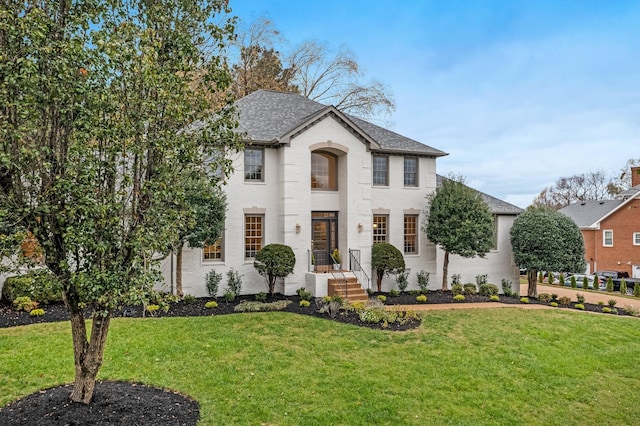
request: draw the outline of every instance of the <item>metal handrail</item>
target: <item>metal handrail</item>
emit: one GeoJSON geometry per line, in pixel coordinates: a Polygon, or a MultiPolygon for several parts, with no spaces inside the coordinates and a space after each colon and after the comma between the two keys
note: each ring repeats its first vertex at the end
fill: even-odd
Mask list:
{"type": "Polygon", "coordinates": [[[366,282],[366,288],[368,291],[371,287],[371,281],[368,275],[361,266],[359,258],[360,258],[360,250],[349,249],[349,270],[355,274],[361,284],[366,282]]]}

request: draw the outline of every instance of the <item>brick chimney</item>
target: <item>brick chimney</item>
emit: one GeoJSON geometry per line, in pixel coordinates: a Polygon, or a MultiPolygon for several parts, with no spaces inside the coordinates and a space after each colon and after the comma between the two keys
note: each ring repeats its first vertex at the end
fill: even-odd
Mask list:
{"type": "Polygon", "coordinates": [[[634,187],[638,185],[640,185],[640,166],[635,166],[637,167],[631,167],[631,177],[632,181],[631,186],[634,187]]]}

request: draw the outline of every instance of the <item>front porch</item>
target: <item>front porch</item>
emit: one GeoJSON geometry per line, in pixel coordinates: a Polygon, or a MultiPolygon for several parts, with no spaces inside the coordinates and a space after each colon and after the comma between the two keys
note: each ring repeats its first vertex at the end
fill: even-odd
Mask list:
{"type": "Polygon", "coordinates": [[[362,268],[360,264],[360,251],[349,249],[348,264],[340,264],[341,268],[336,268],[337,263],[335,258],[327,251],[319,250],[308,251],[308,271],[305,276],[305,288],[312,293],[314,297],[319,297],[332,296],[338,294],[346,299],[350,301],[365,301],[368,299],[367,290],[370,289],[371,282],[367,274],[362,268]]]}

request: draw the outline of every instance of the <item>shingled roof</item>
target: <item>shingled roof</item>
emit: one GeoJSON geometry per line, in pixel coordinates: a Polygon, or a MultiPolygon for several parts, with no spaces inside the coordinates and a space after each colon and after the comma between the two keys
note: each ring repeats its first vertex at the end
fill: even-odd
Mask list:
{"type": "Polygon", "coordinates": [[[295,129],[305,125],[318,116],[323,111],[343,115],[350,126],[364,138],[368,138],[376,142],[379,147],[371,147],[375,151],[390,153],[424,155],[439,157],[447,155],[447,153],[421,143],[366,121],[341,112],[333,107],[327,106],[294,93],[259,90],[235,102],[239,115],[239,131],[245,133],[245,138],[248,142],[270,144],[280,143],[282,138],[295,129]]]}
{"type": "MultiPolygon", "coordinates": [[[[492,214],[517,215],[523,212],[524,210],[514,205],[472,188],[476,192],[477,192],[489,207],[492,214]]],[[[436,184],[438,188],[441,187],[442,183],[449,179],[440,175],[436,175],[436,184]]]]}

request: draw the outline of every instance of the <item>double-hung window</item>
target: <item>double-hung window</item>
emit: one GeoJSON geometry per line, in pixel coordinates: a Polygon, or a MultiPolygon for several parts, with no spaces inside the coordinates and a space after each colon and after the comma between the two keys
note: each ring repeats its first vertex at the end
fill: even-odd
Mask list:
{"type": "Polygon", "coordinates": [[[418,225],[418,215],[404,215],[404,254],[418,254],[418,237],[417,233],[418,225]]]}
{"type": "Polygon", "coordinates": [[[260,148],[251,148],[247,147],[244,151],[244,178],[245,182],[264,182],[264,149],[260,148]]]}
{"type": "Polygon", "coordinates": [[[373,155],[373,186],[389,186],[389,157],[385,155],[373,155]]]}
{"type": "Polygon", "coordinates": [[[640,245],[640,232],[635,232],[637,233],[633,233],[633,245],[640,245]]]}
{"type": "Polygon", "coordinates": [[[387,242],[388,220],[388,215],[373,215],[373,243],[387,242]]]}
{"type": "Polygon", "coordinates": [[[404,157],[404,187],[418,187],[418,157],[404,157]]]}
{"type": "Polygon", "coordinates": [[[203,260],[208,261],[224,261],[223,242],[223,238],[222,236],[216,240],[213,244],[205,245],[203,248],[203,260]]]}
{"type": "Polygon", "coordinates": [[[613,245],[613,230],[604,230],[603,233],[603,246],[608,247],[612,247],[613,245]]]}

